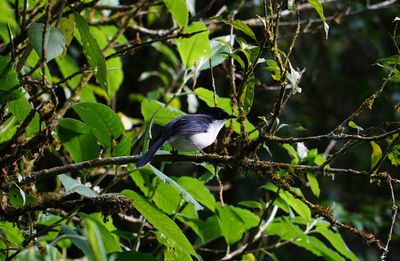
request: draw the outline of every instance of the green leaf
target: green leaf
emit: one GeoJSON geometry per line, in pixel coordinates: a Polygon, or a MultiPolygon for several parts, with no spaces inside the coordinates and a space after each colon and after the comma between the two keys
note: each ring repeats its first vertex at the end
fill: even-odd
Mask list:
{"type": "MultiPolygon", "coordinates": [[[[22,69],[22,73],[25,73],[23,74],[30,72],[32,68],[33,68],[39,63],[41,63],[41,59],[37,53],[36,51],[31,51],[26,62],[22,69]]],[[[32,76],[33,78],[41,81],[43,78],[42,74],[42,70],[35,70],[32,74],[32,76]]],[[[46,66],[45,69],[45,74],[46,78],[50,85],[51,83],[52,85],[52,80],[53,78],[49,70],[48,66],[46,66]]]]}
{"type": "Polygon", "coordinates": [[[15,20],[15,15],[13,9],[9,6],[8,1],[0,1],[0,8],[1,12],[0,19],[0,23],[8,24],[11,26],[15,27],[17,24],[15,20]]]}
{"type": "MultiPolygon", "coordinates": [[[[76,62],[72,57],[68,55],[64,55],[64,56],[57,57],[55,60],[62,75],[65,78],[80,70],[78,64],[77,66],[76,62]]],[[[75,89],[78,85],[83,75],[79,74],[67,81],[67,82],[69,86],[71,89],[75,89]]],[[[84,90],[88,88],[86,87],[85,86],[84,90]]]]}
{"type": "MultiPolygon", "coordinates": [[[[156,187],[154,193],[153,200],[157,207],[158,207],[166,213],[166,214],[171,215],[175,213],[178,209],[182,200],[182,198],[179,193],[177,189],[171,184],[169,183],[159,182],[156,187]]],[[[153,180],[154,188],[156,184],[159,180],[155,179],[153,180]]]]}
{"type": "Polygon", "coordinates": [[[73,193],[77,193],[84,196],[89,197],[97,197],[98,195],[99,194],[88,187],[82,184],[78,181],[64,174],[60,174],[62,175],[58,175],[58,179],[60,180],[63,185],[65,189],[67,194],[73,193]]]}
{"type": "Polygon", "coordinates": [[[152,44],[152,48],[153,47],[159,52],[163,54],[170,62],[173,66],[174,68],[178,68],[179,66],[179,61],[173,50],[170,49],[167,45],[160,42],[156,42],[152,44]]]}
{"type": "Polygon", "coordinates": [[[25,193],[17,184],[13,184],[11,189],[10,190],[7,194],[8,197],[11,205],[16,208],[22,208],[26,203],[26,197],[25,193]]]}
{"type": "MultiPolygon", "coordinates": [[[[19,123],[22,123],[25,119],[30,113],[33,108],[25,96],[24,96],[16,100],[12,101],[8,103],[8,107],[10,112],[15,116],[19,123]]],[[[40,118],[38,113],[35,113],[34,117],[28,125],[25,134],[28,137],[34,136],[35,134],[39,132],[40,128],[40,118]]]]}
{"type": "Polygon", "coordinates": [[[249,229],[255,227],[259,224],[259,217],[248,210],[230,206],[226,205],[222,208],[218,203],[216,209],[217,211],[219,224],[223,235],[227,244],[231,245],[240,240],[245,232],[249,229]]]}
{"type": "Polygon", "coordinates": [[[185,29],[184,32],[190,34],[190,33],[201,32],[195,34],[189,38],[181,38],[176,40],[176,44],[182,61],[186,67],[186,68],[190,68],[202,60],[206,60],[210,57],[211,53],[210,43],[208,38],[209,32],[207,28],[203,23],[199,22],[193,22],[190,26],[185,29]]]}
{"type": "MultiPolygon", "coordinates": [[[[109,96],[113,97],[120,87],[124,79],[124,75],[122,65],[121,57],[114,57],[106,61],[107,70],[108,92],[109,96]]],[[[90,30],[91,33],[98,43],[100,48],[101,49],[105,48],[108,44],[109,38],[117,33],[118,29],[116,26],[102,26],[100,27],[91,27],[90,30]]],[[[111,54],[117,51],[113,48],[109,48],[104,54],[106,56],[111,54]]],[[[123,37],[119,39],[118,38],[117,43],[125,43],[126,39],[123,37]]]]}
{"type": "Polygon", "coordinates": [[[184,199],[188,202],[193,204],[195,208],[196,211],[201,210],[204,208],[184,189],[177,183],[173,180],[160,171],[156,168],[151,165],[148,165],[150,166],[145,168],[150,168],[157,177],[161,180],[166,183],[170,183],[171,184],[178,190],[180,195],[182,195],[184,199]]]}
{"type": "Polygon", "coordinates": [[[326,38],[328,38],[329,26],[326,22],[326,19],[324,15],[323,8],[323,7],[320,1],[318,0],[307,0],[311,5],[317,12],[321,19],[324,25],[325,35],[326,33],[326,38]]]}
{"type": "Polygon", "coordinates": [[[218,217],[214,215],[210,217],[201,225],[200,230],[201,235],[200,238],[203,244],[206,244],[218,238],[223,236],[218,217]]]}
{"type": "Polygon", "coordinates": [[[232,26],[237,30],[241,31],[250,37],[254,40],[256,40],[256,37],[254,33],[250,27],[246,24],[244,23],[240,20],[229,21],[223,20],[224,23],[232,26]]]}
{"type": "Polygon", "coordinates": [[[15,116],[11,116],[1,125],[0,126],[0,144],[10,140],[13,137],[17,130],[18,126],[16,123],[17,123],[17,120],[15,116]]]}
{"type": "Polygon", "coordinates": [[[184,28],[187,25],[188,21],[188,10],[186,4],[186,0],[164,0],[164,2],[168,10],[172,15],[177,24],[180,28],[184,28]]]}
{"type": "Polygon", "coordinates": [[[254,89],[256,81],[256,79],[252,75],[246,82],[243,93],[241,98],[243,105],[244,111],[245,109],[246,114],[249,113],[253,103],[254,95],[254,89]]]}
{"type": "Polygon", "coordinates": [[[322,242],[314,237],[306,235],[299,226],[286,219],[278,218],[273,221],[267,228],[266,231],[268,235],[275,235],[281,238],[279,239],[285,241],[290,241],[294,244],[307,250],[311,252],[317,256],[324,256],[328,260],[344,260],[340,255],[330,249],[322,242]]]}
{"type": "MultiPolygon", "coordinates": [[[[311,211],[309,207],[303,202],[300,200],[296,198],[290,193],[286,191],[282,190],[279,190],[279,197],[285,201],[293,210],[307,221],[309,222],[312,220],[311,215],[311,211]]],[[[278,188],[274,185],[272,183],[268,183],[267,185],[262,186],[262,188],[272,191],[276,193],[278,192],[278,188]]],[[[296,193],[301,194],[301,190],[294,188],[292,188],[296,193]]]]}
{"type": "Polygon", "coordinates": [[[149,222],[169,239],[175,242],[177,247],[178,247],[187,253],[192,255],[197,256],[196,252],[184,234],[176,224],[166,215],[147,201],[147,200],[135,192],[130,190],[125,190],[121,193],[126,196],[131,200],[133,205],[149,222]]]}
{"type": "Polygon", "coordinates": [[[10,222],[0,222],[0,232],[2,236],[2,240],[7,240],[9,246],[13,246],[16,247],[21,244],[24,240],[24,236],[21,230],[14,224],[10,222]]]}
{"type": "Polygon", "coordinates": [[[79,116],[82,120],[87,126],[96,138],[105,148],[109,148],[111,144],[113,138],[118,138],[124,131],[124,127],[118,115],[107,106],[103,104],[97,103],[91,103],[87,102],[85,103],[81,103],[75,104],[72,108],[79,116]]]}
{"type": "MultiPolygon", "coordinates": [[[[223,62],[228,56],[229,51],[229,47],[227,46],[226,42],[228,42],[230,38],[229,34],[228,36],[222,36],[214,38],[210,40],[211,54],[210,56],[211,62],[212,67],[215,67],[223,62]]],[[[210,64],[209,60],[201,60],[198,65],[199,71],[205,70],[210,68],[210,64]]]]}
{"type": "Polygon", "coordinates": [[[288,144],[283,144],[282,147],[286,149],[286,150],[293,159],[292,159],[291,163],[293,164],[297,164],[299,161],[299,159],[296,151],[293,147],[292,145],[288,144]]]}
{"type": "Polygon", "coordinates": [[[281,79],[281,72],[277,62],[274,60],[269,59],[265,62],[267,63],[266,69],[271,72],[272,72],[271,77],[276,81],[280,81],[281,79]]]}
{"type": "Polygon", "coordinates": [[[197,200],[209,209],[214,212],[215,208],[215,199],[213,196],[206,187],[204,183],[195,178],[184,176],[186,177],[180,177],[177,181],[177,183],[181,185],[185,190],[197,200]]]}
{"type": "MultiPolygon", "coordinates": [[[[122,251],[122,250],[118,241],[118,237],[112,233],[112,231],[108,228],[106,226],[103,221],[102,221],[97,218],[93,214],[89,215],[82,213],[78,215],[84,219],[84,221],[88,219],[94,222],[96,225],[100,233],[102,241],[103,241],[105,252],[108,254],[114,252],[122,251]]],[[[114,231],[116,229],[115,228],[109,220],[108,222],[111,226],[114,231]]],[[[101,218],[99,214],[97,216],[101,218]]]]}
{"type": "Polygon", "coordinates": [[[370,143],[372,148],[371,159],[371,168],[372,170],[379,161],[382,157],[382,151],[380,147],[375,141],[371,141],[370,143]]]}
{"type": "Polygon", "coordinates": [[[333,247],[341,254],[347,258],[354,261],[359,260],[357,257],[347,246],[340,234],[329,229],[329,224],[324,223],[318,226],[313,230],[319,233],[328,240],[333,247]]]}
{"type": "Polygon", "coordinates": [[[320,193],[320,190],[318,181],[313,173],[309,172],[307,172],[307,179],[310,185],[311,190],[315,196],[319,197],[320,193]]]}
{"type": "Polygon", "coordinates": [[[42,52],[44,47],[45,53],[46,63],[47,63],[56,57],[62,54],[64,50],[65,46],[65,40],[64,33],[60,29],[50,26],[46,27],[46,32],[44,38],[44,44],[43,41],[43,35],[45,28],[45,24],[41,23],[35,23],[30,26],[28,30],[28,34],[29,40],[32,46],[39,56],[42,58],[42,52]]]}
{"type": "Polygon", "coordinates": [[[60,29],[63,33],[65,38],[65,45],[68,46],[69,46],[73,38],[75,24],[74,17],[73,15],[69,15],[68,17],[62,17],[60,20],[60,29]]]}
{"type": "Polygon", "coordinates": [[[62,223],[61,228],[65,235],[70,236],[71,236],[70,239],[74,245],[81,249],[84,254],[89,260],[93,260],[93,256],[88,242],[85,238],[81,236],[74,230],[68,226],[63,224],[62,223]]]}
{"type": "Polygon", "coordinates": [[[19,81],[17,75],[15,71],[12,67],[12,63],[10,59],[4,56],[0,56],[0,83],[1,81],[0,90],[0,105],[5,104],[10,101],[16,100],[23,96],[22,90],[19,85],[19,81]]]}
{"type": "Polygon", "coordinates": [[[77,13],[74,13],[75,18],[76,26],[79,32],[80,38],[80,43],[83,47],[83,51],[86,57],[88,62],[94,71],[97,81],[103,89],[109,92],[107,77],[107,69],[105,59],[96,40],[90,32],[89,26],[86,21],[82,16],[77,13]]]}
{"type": "Polygon", "coordinates": [[[179,110],[169,106],[165,107],[165,104],[155,100],[144,99],[141,103],[141,111],[145,121],[149,122],[152,118],[155,113],[157,113],[154,119],[154,123],[163,126],[170,122],[172,120],[180,116],[183,116],[185,113],[179,110]]]}
{"type": "MultiPolygon", "coordinates": [[[[214,98],[213,93],[212,91],[202,87],[197,87],[194,92],[198,97],[198,98],[204,101],[208,106],[213,107],[214,107],[214,98]]],[[[228,114],[232,114],[231,102],[230,98],[222,97],[218,97],[220,96],[216,95],[216,100],[217,106],[225,110],[228,114]]]]}
{"type": "Polygon", "coordinates": [[[105,247],[103,241],[101,233],[95,221],[91,219],[88,218],[83,220],[85,225],[85,232],[93,257],[94,260],[107,260],[105,247]]]}
{"type": "Polygon", "coordinates": [[[74,162],[81,162],[87,160],[93,159],[98,157],[100,153],[100,146],[98,145],[95,137],[90,131],[86,124],[78,120],[66,118],[60,120],[58,125],[56,129],[56,132],[62,144],[66,149],[69,153],[74,162]]]}
{"type": "Polygon", "coordinates": [[[113,157],[124,156],[129,156],[131,151],[132,140],[127,136],[123,134],[122,133],[122,137],[118,143],[113,149],[112,154],[113,157]]]}
{"type": "Polygon", "coordinates": [[[241,206],[243,206],[249,208],[259,209],[263,209],[265,208],[265,204],[262,203],[257,201],[250,200],[248,201],[241,201],[237,204],[241,206]]]}
{"type": "Polygon", "coordinates": [[[357,133],[361,133],[359,132],[363,131],[363,128],[359,126],[353,121],[349,121],[348,124],[348,126],[357,130],[357,133]]]}

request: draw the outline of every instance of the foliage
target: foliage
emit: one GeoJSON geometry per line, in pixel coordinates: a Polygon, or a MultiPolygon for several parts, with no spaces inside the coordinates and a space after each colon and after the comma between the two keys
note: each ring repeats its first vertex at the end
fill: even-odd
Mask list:
{"type": "Polygon", "coordinates": [[[400,239],[397,221],[396,190],[400,181],[396,173],[400,160],[398,105],[399,59],[397,11],[392,1],[366,5],[361,1],[352,2],[311,0],[305,1],[187,1],[182,0],[96,1],[28,1],[0,0],[0,260],[57,260],[86,258],[90,260],[274,260],[322,258],[327,260],[400,259],[400,251],[393,247],[400,239]],[[206,149],[206,154],[175,154],[167,143],[154,157],[152,165],[137,169],[134,163],[169,121],[184,114],[203,110],[208,106],[217,106],[238,117],[229,121],[215,144],[206,149]],[[363,49],[370,50],[377,50],[373,58],[363,56],[363,49]]]}

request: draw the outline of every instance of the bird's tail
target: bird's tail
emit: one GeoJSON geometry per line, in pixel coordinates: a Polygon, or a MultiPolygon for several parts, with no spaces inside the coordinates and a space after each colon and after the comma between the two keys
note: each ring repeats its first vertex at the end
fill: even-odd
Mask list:
{"type": "Polygon", "coordinates": [[[167,138],[163,135],[157,139],[153,145],[152,143],[152,145],[146,153],[140,157],[136,164],[136,167],[139,168],[146,165],[146,164],[150,163],[153,157],[160,147],[166,142],[167,138]]]}

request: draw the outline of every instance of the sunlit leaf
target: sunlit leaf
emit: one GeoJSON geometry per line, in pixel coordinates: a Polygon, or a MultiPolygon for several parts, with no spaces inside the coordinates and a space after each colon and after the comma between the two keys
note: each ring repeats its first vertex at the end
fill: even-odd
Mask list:
{"type": "Polygon", "coordinates": [[[2,83],[0,86],[0,105],[6,104],[7,102],[19,99],[23,94],[21,89],[19,85],[19,81],[17,75],[15,71],[12,67],[11,59],[0,55],[0,82],[2,83]]]}
{"type": "Polygon", "coordinates": [[[165,125],[172,120],[180,116],[182,116],[185,114],[183,112],[179,110],[169,106],[166,106],[162,103],[158,101],[154,100],[144,99],[141,104],[141,110],[145,121],[150,121],[154,114],[155,113],[157,113],[155,117],[154,118],[154,123],[163,126],[165,125]]]}
{"type": "Polygon", "coordinates": [[[380,147],[376,142],[372,141],[370,143],[372,149],[371,158],[371,169],[373,169],[378,162],[379,162],[382,157],[382,151],[380,147]]]}
{"type": "Polygon", "coordinates": [[[241,21],[242,20],[237,20],[229,21],[223,20],[223,22],[234,27],[237,30],[241,31],[250,37],[254,40],[256,40],[256,37],[254,33],[250,27],[246,24],[241,21]]]}
{"type": "Polygon", "coordinates": [[[188,10],[186,4],[186,0],[164,0],[165,5],[166,5],[168,10],[172,15],[174,19],[180,28],[184,28],[187,24],[188,22],[188,10]]]}
{"type": "Polygon", "coordinates": [[[319,197],[320,194],[320,190],[318,181],[313,173],[309,172],[307,172],[307,179],[309,183],[311,190],[315,196],[319,197]]]}
{"type": "Polygon", "coordinates": [[[194,22],[184,30],[184,33],[190,34],[191,33],[197,33],[188,38],[181,38],[176,40],[177,47],[182,61],[185,64],[186,68],[192,67],[196,64],[202,60],[206,60],[210,57],[211,53],[210,43],[208,38],[209,32],[207,28],[203,23],[199,22],[194,22]]]}
{"type": "Polygon", "coordinates": [[[186,237],[177,225],[166,215],[154,206],[144,198],[135,192],[131,190],[125,190],[121,192],[131,200],[133,205],[148,221],[150,223],[168,238],[176,243],[176,246],[180,248],[187,253],[196,256],[196,253],[192,246],[186,237]]]}

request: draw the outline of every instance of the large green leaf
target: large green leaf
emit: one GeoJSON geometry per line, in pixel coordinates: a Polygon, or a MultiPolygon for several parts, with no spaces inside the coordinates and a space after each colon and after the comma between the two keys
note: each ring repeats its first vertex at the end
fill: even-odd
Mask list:
{"type": "Polygon", "coordinates": [[[50,26],[46,27],[46,32],[44,36],[44,43],[43,40],[43,35],[45,28],[45,24],[41,23],[35,23],[30,26],[28,30],[28,34],[29,40],[32,46],[39,56],[42,58],[42,52],[44,47],[45,53],[46,62],[50,61],[63,53],[65,46],[65,40],[64,33],[60,29],[50,26]]]}
{"type": "Polygon", "coordinates": [[[85,225],[85,233],[88,240],[89,246],[93,255],[94,260],[107,260],[105,247],[104,244],[100,229],[95,221],[89,218],[87,218],[83,220],[85,225]]]}
{"type": "Polygon", "coordinates": [[[207,28],[203,23],[199,22],[193,22],[189,27],[184,30],[185,33],[191,33],[200,32],[202,33],[197,33],[189,38],[181,38],[176,40],[177,47],[182,61],[187,68],[189,68],[193,66],[202,60],[206,60],[210,57],[211,53],[210,43],[208,38],[209,32],[207,28]]]}
{"type": "Polygon", "coordinates": [[[206,244],[218,238],[223,236],[223,235],[219,222],[217,215],[214,215],[210,217],[201,225],[200,230],[201,235],[200,238],[203,244],[206,244]]]}
{"type": "Polygon", "coordinates": [[[213,196],[206,187],[204,183],[195,178],[184,176],[186,177],[181,177],[177,180],[178,184],[182,186],[185,190],[197,200],[209,209],[214,212],[215,208],[215,199],[213,196]]]}
{"type": "MultiPolygon", "coordinates": [[[[279,190],[279,197],[285,201],[294,211],[307,221],[309,222],[312,220],[311,215],[311,211],[309,207],[303,202],[300,200],[296,198],[290,193],[286,191],[282,190],[279,190]]],[[[262,188],[266,189],[271,191],[278,192],[278,188],[273,184],[272,183],[268,183],[267,185],[262,186],[262,188]]],[[[292,188],[295,192],[301,195],[301,193],[300,189],[294,188],[292,188]]]]}
{"type": "Polygon", "coordinates": [[[109,91],[107,77],[107,69],[105,59],[96,40],[91,33],[88,25],[86,21],[82,16],[75,12],[75,18],[76,26],[79,32],[79,39],[88,62],[94,71],[97,81],[104,90],[109,91]]]}
{"type": "Polygon", "coordinates": [[[357,257],[347,246],[340,234],[329,229],[329,224],[327,223],[321,223],[313,230],[319,233],[328,240],[333,247],[341,254],[347,258],[354,261],[359,260],[357,257]]]}
{"type": "Polygon", "coordinates": [[[194,256],[198,256],[197,255],[193,247],[188,240],[185,235],[175,223],[166,215],[161,211],[155,207],[144,198],[140,195],[133,191],[129,190],[125,190],[121,192],[131,200],[133,205],[149,222],[169,239],[175,242],[177,247],[181,249],[185,252],[194,256]]]}
{"type": "Polygon", "coordinates": [[[2,56],[0,56],[0,83],[1,81],[0,90],[0,105],[2,105],[10,101],[16,100],[20,98],[23,94],[19,85],[19,81],[17,77],[17,75],[15,71],[12,67],[12,63],[9,58],[2,56]]]}
{"type": "Polygon", "coordinates": [[[90,131],[86,124],[78,120],[66,118],[67,119],[61,119],[56,129],[57,134],[62,144],[70,154],[72,159],[76,162],[79,162],[96,158],[99,156],[100,150],[100,146],[98,145],[95,137],[90,131]]]}
{"type": "Polygon", "coordinates": [[[218,219],[221,230],[227,244],[231,245],[240,240],[245,232],[251,228],[257,226],[259,223],[259,217],[248,210],[226,205],[222,208],[218,202],[216,208],[218,215],[218,219]]]}
{"type": "MultiPolygon", "coordinates": [[[[103,241],[105,252],[108,254],[115,252],[122,251],[122,250],[118,241],[118,237],[111,232],[106,226],[101,219],[100,219],[96,217],[101,217],[98,215],[94,216],[93,214],[89,215],[80,212],[79,216],[86,220],[90,219],[88,220],[94,221],[94,222],[100,233],[102,241],[103,241]]],[[[110,224],[114,231],[115,228],[112,224],[113,223],[110,224]]]]}
{"type": "Polygon", "coordinates": [[[92,132],[96,138],[105,148],[109,148],[111,145],[112,139],[117,138],[123,133],[124,127],[118,115],[107,106],[99,103],[94,103],[86,102],[84,103],[79,103],[72,106],[73,109],[92,132]]]}
{"type": "Polygon", "coordinates": [[[141,111],[145,121],[150,121],[155,113],[157,113],[154,119],[154,123],[155,123],[162,126],[166,125],[167,123],[176,118],[184,115],[184,112],[169,106],[166,107],[165,104],[155,100],[144,99],[141,103],[141,111]]]}
{"type": "MultiPolygon", "coordinates": [[[[168,183],[160,182],[157,186],[155,191],[154,193],[153,200],[157,207],[164,211],[166,214],[171,215],[175,213],[178,209],[182,200],[182,198],[179,193],[178,191],[172,184],[168,183]]],[[[158,182],[157,178],[153,183],[154,183],[158,182]]]]}
{"type": "Polygon", "coordinates": [[[98,193],[94,191],[77,180],[70,177],[64,174],[62,174],[58,176],[58,178],[61,182],[63,185],[65,189],[67,194],[72,193],[77,193],[84,196],[89,197],[97,197],[98,193]]]}
{"type": "Polygon", "coordinates": [[[300,227],[289,220],[285,218],[278,218],[266,228],[267,235],[275,235],[281,238],[279,239],[285,241],[290,241],[294,244],[307,250],[317,256],[321,256],[328,260],[344,260],[344,258],[336,252],[326,246],[323,242],[316,238],[312,236],[306,235],[300,227]]]}
{"type": "Polygon", "coordinates": [[[186,26],[188,22],[188,10],[186,4],[186,0],[164,0],[164,2],[168,10],[172,15],[177,24],[180,28],[182,28],[186,26]]]}

